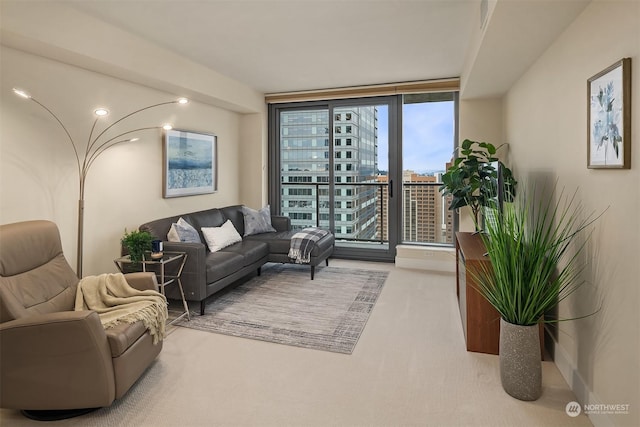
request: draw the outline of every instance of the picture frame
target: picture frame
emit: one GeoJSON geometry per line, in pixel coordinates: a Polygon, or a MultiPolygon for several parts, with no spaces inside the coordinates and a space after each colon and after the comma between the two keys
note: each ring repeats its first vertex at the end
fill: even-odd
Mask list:
{"type": "Polygon", "coordinates": [[[620,169],[630,169],[631,153],[631,58],[624,58],[588,79],[587,84],[587,124],[588,128],[587,147],[587,167],[591,169],[607,168],[620,169]]]}
{"type": "Polygon", "coordinates": [[[217,137],[212,134],[200,133],[184,130],[172,129],[164,132],[163,139],[163,198],[169,198],[205,194],[217,192],[217,137]]]}

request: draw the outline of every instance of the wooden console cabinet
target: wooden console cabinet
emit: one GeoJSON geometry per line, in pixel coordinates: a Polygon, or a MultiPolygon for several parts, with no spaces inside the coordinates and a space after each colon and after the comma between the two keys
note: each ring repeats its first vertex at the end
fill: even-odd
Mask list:
{"type": "Polygon", "coordinates": [[[478,271],[484,265],[490,265],[490,260],[484,255],[486,251],[480,235],[464,232],[456,232],[457,292],[467,351],[479,352],[493,354],[498,354],[499,348],[500,315],[476,289],[473,277],[469,272],[478,271]]]}
{"type": "MultiPolygon", "coordinates": [[[[456,232],[456,253],[457,293],[467,351],[495,354],[499,354],[500,315],[477,290],[473,276],[468,272],[477,270],[483,266],[490,266],[490,259],[485,255],[486,249],[480,235],[466,232],[456,232]]],[[[540,329],[541,357],[544,353],[544,330],[541,322],[540,329]]]]}

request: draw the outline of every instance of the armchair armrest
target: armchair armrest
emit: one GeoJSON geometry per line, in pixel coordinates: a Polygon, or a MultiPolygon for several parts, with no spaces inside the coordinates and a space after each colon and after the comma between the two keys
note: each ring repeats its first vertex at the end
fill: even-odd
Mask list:
{"type": "Polygon", "coordinates": [[[78,408],[108,406],[115,398],[114,374],[110,350],[106,335],[97,313],[92,311],[68,311],[37,315],[0,324],[0,407],[6,408],[40,410],[66,408],[78,408]],[[85,390],[93,390],[89,394],[85,390]]]}
{"type": "Polygon", "coordinates": [[[152,272],[139,272],[137,273],[128,273],[124,275],[126,280],[130,286],[138,290],[153,290],[158,291],[158,284],[156,274],[152,272]]]}
{"type": "Polygon", "coordinates": [[[271,217],[272,225],[278,232],[286,231],[290,231],[291,229],[291,222],[289,217],[285,216],[272,215],[271,217]]]}

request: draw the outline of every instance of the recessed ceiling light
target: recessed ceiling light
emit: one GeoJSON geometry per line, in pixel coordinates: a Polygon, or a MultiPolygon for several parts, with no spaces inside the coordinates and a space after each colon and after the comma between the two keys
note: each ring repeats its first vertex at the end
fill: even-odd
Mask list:
{"type": "Polygon", "coordinates": [[[99,108],[94,111],[95,116],[96,115],[101,117],[109,114],[109,112],[107,109],[101,108],[99,108]]]}
{"type": "Polygon", "coordinates": [[[190,101],[186,98],[179,98],[178,101],[179,104],[186,104],[190,101]]]}
{"type": "Polygon", "coordinates": [[[167,123],[168,124],[165,124],[161,127],[165,130],[169,130],[173,129],[173,126],[172,125],[167,123]]]}

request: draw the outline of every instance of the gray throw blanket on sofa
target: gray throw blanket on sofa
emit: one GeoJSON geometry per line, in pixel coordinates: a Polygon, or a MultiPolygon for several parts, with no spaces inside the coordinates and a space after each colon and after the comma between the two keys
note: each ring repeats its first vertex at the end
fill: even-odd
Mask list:
{"type": "Polygon", "coordinates": [[[294,234],[291,239],[290,251],[288,257],[298,264],[306,264],[310,263],[310,256],[316,242],[329,233],[328,231],[321,229],[312,227],[310,228],[306,228],[294,234]]]}

